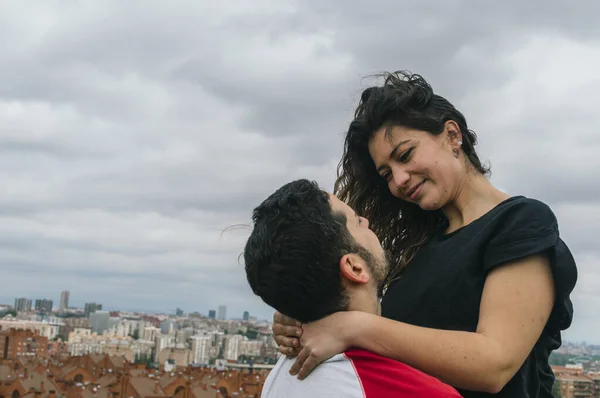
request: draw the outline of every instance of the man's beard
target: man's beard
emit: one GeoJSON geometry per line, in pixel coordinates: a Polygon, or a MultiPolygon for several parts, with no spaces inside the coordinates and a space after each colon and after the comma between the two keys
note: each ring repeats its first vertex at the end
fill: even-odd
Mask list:
{"type": "Polygon", "coordinates": [[[391,261],[392,257],[390,251],[385,251],[380,255],[376,256],[364,248],[361,248],[360,253],[369,268],[371,274],[375,280],[377,288],[377,295],[378,299],[382,299],[385,287],[385,282],[391,261]]]}

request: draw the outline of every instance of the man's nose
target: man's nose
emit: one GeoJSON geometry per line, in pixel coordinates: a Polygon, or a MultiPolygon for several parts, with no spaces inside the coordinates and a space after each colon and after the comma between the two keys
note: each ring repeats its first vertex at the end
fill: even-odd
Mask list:
{"type": "Polygon", "coordinates": [[[369,220],[367,218],[363,217],[361,217],[363,225],[367,228],[369,228],[369,220]]]}

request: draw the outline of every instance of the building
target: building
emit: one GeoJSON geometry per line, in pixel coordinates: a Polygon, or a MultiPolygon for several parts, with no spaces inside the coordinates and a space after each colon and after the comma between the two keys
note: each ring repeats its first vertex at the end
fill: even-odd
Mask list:
{"type": "Polygon", "coordinates": [[[191,336],[192,343],[191,348],[191,362],[196,365],[208,365],[210,358],[210,350],[212,346],[212,336],[191,336]]]}
{"type": "Polygon", "coordinates": [[[261,356],[262,352],[264,352],[264,342],[257,340],[249,340],[245,338],[239,345],[239,355],[242,355],[250,357],[256,357],[261,356]]]}
{"type": "Polygon", "coordinates": [[[588,398],[586,397],[592,398],[600,396],[600,376],[596,374],[586,374],[581,367],[572,367],[552,366],[552,368],[556,378],[556,384],[555,388],[559,391],[562,398],[588,398]]]}
{"type": "Polygon", "coordinates": [[[208,315],[209,318],[212,319],[216,319],[216,311],[214,310],[209,310],[208,315]]]}
{"type": "Polygon", "coordinates": [[[102,334],[110,328],[110,313],[107,311],[96,311],[89,314],[89,325],[93,332],[98,334],[102,334]]]}
{"type": "Polygon", "coordinates": [[[60,329],[59,333],[64,340],[68,340],[67,338],[71,332],[76,329],[83,328],[89,328],[89,319],[82,317],[73,317],[69,318],[62,318],[63,325],[60,329]]]}
{"type": "Polygon", "coordinates": [[[26,312],[31,311],[32,307],[32,301],[31,299],[23,298],[16,298],[14,307],[15,311],[20,312],[26,312]]]}
{"type": "Polygon", "coordinates": [[[226,318],[226,313],[227,309],[226,306],[222,305],[218,307],[218,311],[217,318],[219,320],[225,320],[226,318]]]}
{"type": "Polygon", "coordinates": [[[58,335],[61,327],[63,326],[61,322],[50,319],[50,321],[46,320],[42,321],[15,319],[10,317],[7,319],[0,319],[0,330],[4,331],[9,330],[29,330],[41,336],[45,337],[49,340],[55,339],[58,335]]]}
{"type": "Polygon", "coordinates": [[[31,358],[22,358],[16,361],[6,361],[0,365],[1,372],[0,397],[46,398],[75,397],[93,397],[210,398],[228,397],[247,398],[260,397],[270,367],[259,365],[250,370],[247,365],[232,365],[224,361],[220,364],[222,370],[206,367],[190,367],[174,369],[178,354],[164,356],[170,365],[164,366],[161,362],[161,369],[146,369],[146,364],[134,364],[124,360],[123,355],[98,354],[84,354],[80,356],[65,355],[41,361],[31,358]]]}
{"type": "Polygon", "coordinates": [[[241,344],[244,340],[244,337],[241,335],[230,335],[225,338],[223,357],[227,360],[237,361],[239,356],[242,355],[241,350],[241,344]]]}
{"type": "Polygon", "coordinates": [[[0,331],[0,358],[6,360],[16,360],[22,357],[27,357],[48,358],[48,341],[47,337],[41,336],[37,333],[31,330],[14,329],[4,331],[0,331]]]}
{"type": "Polygon", "coordinates": [[[158,335],[159,337],[161,330],[158,328],[152,326],[148,326],[143,329],[141,335],[141,339],[145,341],[155,341],[158,335]]]}
{"type": "Polygon", "coordinates": [[[171,319],[161,322],[160,327],[161,333],[164,334],[169,334],[173,332],[176,328],[176,325],[171,319]]]}
{"type": "Polygon", "coordinates": [[[248,311],[244,311],[243,314],[243,319],[244,321],[248,321],[250,316],[248,311]]]}
{"type": "Polygon", "coordinates": [[[59,311],[62,311],[60,312],[67,310],[69,307],[70,292],[68,291],[65,291],[61,292],[60,302],[59,311]]]}
{"type": "Polygon", "coordinates": [[[35,302],[35,310],[39,312],[47,313],[51,313],[53,309],[53,302],[52,300],[44,299],[36,299],[35,302]]]}
{"type": "Polygon", "coordinates": [[[84,312],[85,317],[88,318],[90,314],[95,312],[97,311],[101,311],[102,309],[102,304],[94,303],[85,303],[84,312]]]}
{"type": "Polygon", "coordinates": [[[109,334],[114,337],[123,338],[130,336],[133,338],[139,338],[141,334],[140,333],[140,322],[135,320],[128,320],[118,319],[111,318],[109,325],[109,334]]]}
{"type": "Polygon", "coordinates": [[[184,315],[184,311],[180,308],[176,308],[176,316],[179,317],[183,317],[184,315]]]}

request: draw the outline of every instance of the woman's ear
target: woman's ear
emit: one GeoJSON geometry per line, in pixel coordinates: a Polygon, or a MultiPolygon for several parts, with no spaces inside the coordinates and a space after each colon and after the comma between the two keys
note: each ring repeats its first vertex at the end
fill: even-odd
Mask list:
{"type": "Polygon", "coordinates": [[[447,120],[444,126],[444,132],[449,144],[451,148],[455,148],[457,146],[461,146],[457,143],[462,142],[462,133],[457,123],[453,120],[447,120]]]}

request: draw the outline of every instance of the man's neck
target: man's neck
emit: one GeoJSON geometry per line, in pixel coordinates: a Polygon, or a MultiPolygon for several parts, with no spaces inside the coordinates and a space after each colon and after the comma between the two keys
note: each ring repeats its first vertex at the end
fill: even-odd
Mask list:
{"type": "Polygon", "coordinates": [[[354,291],[349,293],[350,298],[348,308],[349,311],[357,311],[364,312],[377,315],[380,315],[381,311],[381,306],[380,301],[377,296],[375,291],[371,291],[366,289],[357,289],[354,291]]]}

